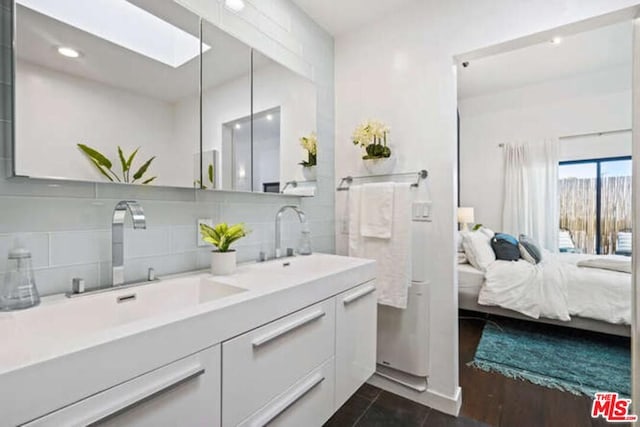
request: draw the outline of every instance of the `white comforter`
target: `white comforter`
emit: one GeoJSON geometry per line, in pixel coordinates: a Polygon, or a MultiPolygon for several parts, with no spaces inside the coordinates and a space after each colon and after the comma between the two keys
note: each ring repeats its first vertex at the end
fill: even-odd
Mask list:
{"type": "Polygon", "coordinates": [[[534,318],[543,317],[568,321],[572,315],[601,320],[611,323],[631,324],[631,274],[592,268],[583,268],[576,265],[579,261],[595,257],[591,255],[577,255],[555,254],[546,252],[542,263],[535,265],[522,260],[516,262],[496,261],[487,268],[485,281],[479,294],[478,303],[484,305],[494,305],[513,310],[534,318]]]}

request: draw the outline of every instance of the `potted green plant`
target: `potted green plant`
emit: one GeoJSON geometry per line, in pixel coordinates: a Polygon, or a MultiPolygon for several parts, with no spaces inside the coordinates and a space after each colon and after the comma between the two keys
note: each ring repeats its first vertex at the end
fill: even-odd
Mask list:
{"type": "Polygon", "coordinates": [[[352,141],[354,145],[364,148],[365,152],[362,158],[364,162],[365,167],[369,173],[376,175],[388,174],[392,172],[395,165],[395,157],[392,156],[392,152],[387,142],[390,131],[389,127],[381,121],[373,120],[367,120],[360,124],[354,131],[352,137],[352,141]]]}
{"type": "Polygon", "coordinates": [[[304,178],[308,181],[312,181],[317,179],[317,137],[315,132],[307,136],[301,137],[299,141],[301,145],[307,152],[307,160],[299,163],[304,168],[302,169],[304,178]]]}
{"type": "Polygon", "coordinates": [[[220,223],[212,227],[205,224],[200,224],[200,232],[203,240],[215,246],[217,250],[212,251],[211,262],[211,273],[214,275],[228,275],[233,273],[237,265],[236,251],[230,248],[230,245],[250,233],[243,223],[239,223],[231,226],[225,223],[220,223]]]}

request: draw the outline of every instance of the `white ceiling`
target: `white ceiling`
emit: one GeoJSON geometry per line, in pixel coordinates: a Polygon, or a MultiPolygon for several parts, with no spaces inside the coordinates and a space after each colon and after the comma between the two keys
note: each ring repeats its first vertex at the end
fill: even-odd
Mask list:
{"type": "Polygon", "coordinates": [[[417,0],[292,0],[302,9],[315,21],[331,34],[336,36],[353,28],[359,27],[379,18],[390,12],[400,9],[406,5],[417,0]]]}
{"type": "Polygon", "coordinates": [[[508,90],[552,80],[558,80],[581,74],[597,72],[609,68],[632,65],[632,22],[628,21],[564,37],[559,45],[548,42],[540,43],[528,47],[469,61],[469,67],[458,66],[458,98],[463,99],[508,90]]]}

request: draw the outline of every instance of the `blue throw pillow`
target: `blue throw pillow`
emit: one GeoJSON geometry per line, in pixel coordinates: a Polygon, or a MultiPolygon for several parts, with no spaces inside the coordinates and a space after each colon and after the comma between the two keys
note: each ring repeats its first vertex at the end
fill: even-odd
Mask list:
{"type": "Polygon", "coordinates": [[[518,241],[514,236],[504,233],[496,233],[494,237],[497,239],[505,240],[510,243],[514,245],[518,245],[518,241]]]}
{"type": "Polygon", "coordinates": [[[503,233],[496,233],[491,241],[491,245],[498,260],[517,261],[520,257],[520,253],[517,239],[510,235],[503,233]]]}
{"type": "Polygon", "coordinates": [[[519,242],[518,246],[522,258],[531,263],[534,264],[541,262],[542,258],[542,252],[538,244],[531,238],[525,235],[521,234],[519,237],[519,242]]]}

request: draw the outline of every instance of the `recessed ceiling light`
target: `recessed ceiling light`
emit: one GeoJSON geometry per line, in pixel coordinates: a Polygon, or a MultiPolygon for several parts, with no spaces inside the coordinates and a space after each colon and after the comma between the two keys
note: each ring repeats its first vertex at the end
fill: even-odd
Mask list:
{"type": "MultiPolygon", "coordinates": [[[[158,17],[126,0],[93,0],[89,2],[83,2],[76,0],[57,0],[53,1],[33,0],[16,0],[16,3],[67,25],[78,29],[146,57],[170,66],[176,68],[197,57],[200,52],[200,43],[199,38],[158,17]],[[147,35],[153,33],[153,38],[147,35]]],[[[203,44],[203,51],[207,51],[210,47],[203,44]]]]}
{"type": "Polygon", "coordinates": [[[80,57],[80,52],[70,47],[69,47],[62,46],[57,48],[58,53],[63,56],[70,58],[76,58],[80,57]]]}
{"type": "Polygon", "coordinates": [[[550,40],[550,43],[555,44],[556,44],[556,45],[561,43],[562,42],[562,38],[560,37],[555,37],[550,40]]]}
{"type": "Polygon", "coordinates": [[[243,10],[245,6],[244,0],[225,0],[224,5],[228,8],[235,12],[239,12],[243,10]]]}
{"type": "Polygon", "coordinates": [[[266,117],[266,118],[268,121],[272,121],[273,120],[273,116],[270,114],[269,113],[266,117]]]}
{"type": "Polygon", "coordinates": [[[241,129],[241,125],[238,123],[235,124],[235,129],[241,129]]]}

